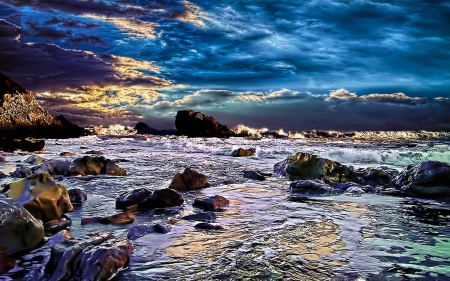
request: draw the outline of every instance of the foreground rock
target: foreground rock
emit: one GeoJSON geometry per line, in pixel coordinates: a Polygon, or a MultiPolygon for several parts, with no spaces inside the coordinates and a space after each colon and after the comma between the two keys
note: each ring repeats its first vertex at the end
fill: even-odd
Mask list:
{"type": "Polygon", "coordinates": [[[72,165],[69,169],[68,174],[71,176],[75,176],[82,175],[80,176],[93,175],[107,175],[126,176],[126,170],[120,167],[111,160],[104,157],[103,156],[99,157],[84,156],[75,160],[72,165]]]}
{"type": "Polygon", "coordinates": [[[291,182],[290,189],[291,195],[329,195],[334,194],[337,192],[332,187],[321,180],[299,180],[292,183],[291,182]]]}
{"type": "Polygon", "coordinates": [[[236,157],[246,157],[255,155],[256,149],[252,148],[248,149],[239,148],[235,150],[231,153],[231,156],[236,157]]]}
{"type": "Polygon", "coordinates": [[[18,203],[13,200],[0,195],[0,212],[1,216],[0,225],[0,246],[7,255],[24,250],[31,249],[37,246],[41,242],[44,237],[44,227],[42,222],[36,219],[25,209],[18,203]]]}
{"type": "Polygon", "coordinates": [[[404,194],[418,197],[443,198],[450,198],[450,164],[437,161],[428,161],[413,165],[408,165],[398,176],[395,180],[395,184],[399,187],[404,194]]]}
{"type": "Polygon", "coordinates": [[[116,200],[116,208],[119,208],[123,209],[130,206],[137,205],[139,209],[146,209],[165,208],[169,207],[180,206],[183,204],[184,200],[180,194],[176,191],[171,189],[163,189],[152,192],[144,188],[140,189],[136,189],[131,192],[127,192],[120,195],[116,200]]]}
{"type": "Polygon", "coordinates": [[[71,189],[68,191],[69,193],[70,200],[72,204],[80,204],[87,200],[87,195],[83,190],[76,188],[75,189],[71,189]]]}
{"type": "Polygon", "coordinates": [[[104,234],[91,241],[87,242],[74,244],[73,242],[69,241],[53,246],[51,252],[50,258],[45,268],[45,272],[50,276],[49,281],[70,280],[88,280],[92,281],[109,280],[121,270],[128,265],[132,251],[132,244],[127,240],[120,240],[122,241],[112,240],[113,236],[108,234],[104,234]]]}
{"type": "Polygon", "coordinates": [[[176,173],[169,187],[170,188],[179,191],[186,191],[199,189],[203,188],[210,187],[210,184],[206,181],[206,176],[202,174],[188,168],[186,168],[183,173],[176,173]]]}
{"type": "Polygon", "coordinates": [[[20,203],[25,203],[33,199],[44,191],[49,190],[52,192],[53,190],[58,188],[57,184],[49,173],[41,173],[39,174],[33,175],[22,180],[11,183],[5,186],[3,192],[7,192],[8,196],[9,197],[14,199],[20,203]]]}
{"type": "Polygon", "coordinates": [[[177,112],[175,123],[178,135],[184,135],[190,137],[208,137],[227,138],[234,135],[232,131],[228,129],[228,127],[217,122],[213,117],[205,115],[199,112],[195,112],[192,110],[181,110],[177,112]]]}
{"type": "Polygon", "coordinates": [[[274,172],[279,175],[288,176],[290,180],[299,179],[305,180],[310,179],[322,179],[333,183],[351,181],[355,180],[355,174],[350,168],[337,162],[326,159],[313,154],[300,152],[290,156],[285,160],[278,163],[274,166],[274,172]]]}
{"type": "Polygon", "coordinates": [[[223,209],[224,207],[228,206],[230,202],[225,198],[223,196],[217,195],[215,196],[203,198],[198,198],[194,200],[193,206],[204,210],[205,211],[219,211],[223,209]]]}

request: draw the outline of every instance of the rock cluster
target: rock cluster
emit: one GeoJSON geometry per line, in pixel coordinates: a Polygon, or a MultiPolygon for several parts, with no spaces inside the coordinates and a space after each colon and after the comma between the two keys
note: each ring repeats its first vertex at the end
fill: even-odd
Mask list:
{"type": "Polygon", "coordinates": [[[208,137],[227,138],[234,135],[234,134],[228,127],[217,122],[213,117],[205,115],[199,112],[195,112],[189,109],[190,110],[181,110],[177,112],[175,123],[178,135],[184,135],[190,137],[208,137]]]}

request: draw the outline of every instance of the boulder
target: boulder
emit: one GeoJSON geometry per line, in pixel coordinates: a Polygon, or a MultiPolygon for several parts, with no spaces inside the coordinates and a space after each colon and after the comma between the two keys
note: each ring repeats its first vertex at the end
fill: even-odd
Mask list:
{"type": "Polygon", "coordinates": [[[46,159],[37,155],[32,155],[34,156],[30,156],[25,160],[22,162],[27,163],[33,165],[41,164],[42,163],[46,161],[46,159]]]}
{"type": "Polygon", "coordinates": [[[382,166],[377,168],[362,168],[355,170],[355,174],[357,178],[355,181],[360,182],[358,183],[374,186],[387,186],[391,185],[394,179],[399,173],[398,171],[385,166],[382,166]]]}
{"type": "Polygon", "coordinates": [[[195,225],[194,227],[198,229],[211,230],[222,230],[223,228],[222,226],[215,224],[211,224],[206,222],[202,222],[195,225]]]}
{"type": "Polygon", "coordinates": [[[225,198],[219,195],[203,198],[198,198],[194,200],[193,206],[199,208],[203,209],[205,211],[219,211],[225,207],[229,205],[230,202],[225,198]]]}
{"type": "Polygon", "coordinates": [[[44,227],[42,222],[36,219],[19,203],[9,198],[0,195],[0,212],[1,216],[0,223],[0,245],[8,255],[20,251],[34,248],[44,239],[44,227]]]}
{"type": "Polygon", "coordinates": [[[128,230],[127,238],[130,240],[135,240],[146,235],[150,233],[157,233],[164,234],[169,232],[169,230],[164,226],[160,224],[156,224],[152,226],[148,225],[137,225],[130,227],[129,232],[128,230]]]}
{"type": "Polygon", "coordinates": [[[450,164],[448,163],[437,161],[428,161],[413,165],[409,165],[399,174],[395,180],[395,184],[401,189],[402,193],[412,196],[420,197],[449,198],[450,196],[450,164]]]}
{"type": "Polygon", "coordinates": [[[96,150],[91,150],[84,153],[87,154],[92,154],[99,155],[103,155],[103,152],[96,150]]]}
{"type": "Polygon", "coordinates": [[[26,178],[19,181],[13,182],[5,186],[3,193],[4,192],[8,192],[8,196],[22,204],[27,202],[33,199],[48,189],[50,194],[53,192],[59,193],[58,188],[56,183],[49,173],[42,173],[40,174],[36,174],[26,178]]]}
{"type": "Polygon", "coordinates": [[[304,180],[309,179],[322,179],[334,183],[340,182],[353,181],[356,176],[353,170],[346,166],[328,159],[319,157],[319,156],[313,154],[300,152],[290,156],[285,160],[278,163],[274,166],[274,172],[279,175],[284,176],[288,176],[290,180],[300,179],[304,180]]]}
{"type": "Polygon", "coordinates": [[[337,192],[332,188],[332,187],[321,180],[298,180],[292,183],[291,182],[290,189],[291,195],[296,195],[300,194],[305,195],[331,195],[337,192]]]}
{"type": "Polygon", "coordinates": [[[246,157],[255,155],[256,149],[252,148],[248,149],[239,148],[235,150],[231,153],[231,156],[236,157],[246,157]]]}
{"type": "Polygon", "coordinates": [[[202,213],[198,213],[190,215],[184,216],[183,219],[186,220],[199,221],[212,222],[216,221],[217,217],[215,213],[213,212],[206,212],[202,213]]]}
{"type": "Polygon", "coordinates": [[[83,190],[76,188],[75,189],[71,189],[68,191],[71,203],[74,204],[80,204],[87,200],[87,195],[83,190]]]}
{"type": "Polygon", "coordinates": [[[53,176],[54,175],[60,175],[64,176],[68,175],[70,166],[71,166],[71,162],[67,160],[52,159],[46,161],[39,166],[36,167],[34,173],[48,173],[53,176]]]}
{"type": "Polygon", "coordinates": [[[178,135],[184,135],[190,137],[208,137],[227,138],[234,135],[232,131],[228,129],[228,127],[217,122],[213,117],[205,115],[199,112],[195,112],[192,110],[181,110],[177,112],[175,123],[178,135]]]}
{"type": "Polygon", "coordinates": [[[71,156],[76,155],[74,153],[70,152],[62,152],[58,155],[61,156],[71,156]]]}
{"type": "Polygon", "coordinates": [[[137,205],[139,209],[146,209],[165,208],[169,207],[180,206],[183,204],[184,200],[181,195],[177,191],[170,189],[163,189],[152,192],[146,189],[142,188],[143,189],[136,189],[131,192],[127,192],[120,195],[116,200],[116,208],[125,208],[133,205],[137,205]]]}
{"type": "Polygon", "coordinates": [[[169,187],[170,188],[179,191],[186,191],[199,189],[208,187],[211,185],[206,181],[206,176],[202,174],[188,168],[186,168],[183,173],[176,173],[169,187]]]}
{"type": "Polygon", "coordinates": [[[120,167],[111,160],[104,158],[103,156],[99,157],[84,156],[84,157],[76,159],[73,163],[68,172],[69,176],[75,176],[82,175],[80,176],[93,175],[109,175],[124,176],[126,175],[126,171],[120,167]]]}
{"type": "Polygon", "coordinates": [[[15,267],[16,263],[16,260],[7,256],[6,248],[2,247],[0,247],[0,274],[4,274],[6,273],[15,267]]]}
{"type": "Polygon", "coordinates": [[[244,171],[244,178],[247,178],[255,180],[262,181],[266,179],[266,177],[264,175],[257,171],[244,171]]]}
{"type": "Polygon", "coordinates": [[[126,267],[129,263],[132,251],[132,244],[127,240],[112,240],[113,236],[108,234],[104,234],[89,242],[77,243],[74,245],[74,241],[67,241],[53,246],[51,250],[50,258],[45,268],[45,272],[49,275],[49,281],[70,280],[89,280],[94,281],[109,280],[121,270],[126,267]]]}

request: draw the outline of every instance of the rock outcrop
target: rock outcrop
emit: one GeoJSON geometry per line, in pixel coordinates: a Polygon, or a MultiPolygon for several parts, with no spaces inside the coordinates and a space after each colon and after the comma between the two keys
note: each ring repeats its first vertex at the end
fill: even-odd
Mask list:
{"type": "Polygon", "coordinates": [[[84,156],[84,157],[76,159],[73,163],[68,172],[69,176],[75,176],[82,175],[80,176],[93,175],[109,175],[124,176],[126,175],[126,171],[113,162],[113,161],[102,156],[100,157],[96,157],[84,156]]]}
{"type": "Polygon", "coordinates": [[[278,163],[274,166],[274,172],[279,175],[284,176],[288,176],[290,180],[297,179],[305,180],[308,179],[322,179],[332,183],[352,181],[356,178],[353,170],[346,166],[328,159],[319,157],[319,156],[313,154],[300,152],[290,156],[285,160],[278,163]]]}
{"type": "Polygon", "coordinates": [[[62,116],[54,117],[41,107],[35,98],[33,93],[27,90],[9,77],[0,72],[0,133],[1,131],[0,146],[5,150],[10,150],[12,139],[24,139],[28,137],[39,138],[59,138],[78,137],[88,134],[85,130],[71,123],[62,116]]]}
{"type": "Polygon", "coordinates": [[[0,223],[0,247],[2,247],[7,254],[10,254],[24,250],[33,248],[39,244],[44,237],[44,227],[42,222],[36,219],[20,204],[14,200],[0,195],[0,212],[1,216],[0,223]]]}
{"type": "Polygon", "coordinates": [[[142,134],[159,135],[163,136],[170,135],[174,135],[177,133],[176,130],[158,130],[147,125],[146,123],[142,122],[138,122],[134,128],[138,134],[142,134]]]}
{"type": "Polygon", "coordinates": [[[119,208],[123,209],[130,206],[138,204],[137,205],[139,209],[146,209],[165,208],[169,207],[180,206],[183,204],[184,200],[180,194],[176,191],[171,189],[166,189],[156,190],[152,192],[144,188],[142,188],[121,194],[116,200],[116,208],[119,208]]]}
{"type": "Polygon", "coordinates": [[[132,251],[132,244],[127,240],[114,240],[112,235],[108,234],[102,234],[91,241],[75,244],[70,240],[53,246],[51,250],[50,258],[45,268],[45,272],[49,275],[49,281],[70,280],[89,280],[94,281],[109,280],[121,270],[128,265],[132,251]]]}
{"type": "Polygon", "coordinates": [[[208,187],[211,185],[206,181],[206,176],[202,174],[188,168],[186,168],[184,172],[180,174],[180,173],[175,174],[171,184],[170,184],[169,188],[179,191],[186,191],[199,189],[208,187]]]}
{"type": "Polygon", "coordinates": [[[255,155],[256,150],[253,148],[247,149],[239,148],[235,150],[231,153],[231,156],[236,157],[246,157],[255,155]]]}
{"type": "Polygon", "coordinates": [[[190,137],[208,137],[227,138],[234,135],[234,134],[228,127],[217,122],[213,117],[205,115],[199,112],[195,112],[192,110],[181,110],[177,112],[175,123],[178,135],[184,135],[190,137]]]}

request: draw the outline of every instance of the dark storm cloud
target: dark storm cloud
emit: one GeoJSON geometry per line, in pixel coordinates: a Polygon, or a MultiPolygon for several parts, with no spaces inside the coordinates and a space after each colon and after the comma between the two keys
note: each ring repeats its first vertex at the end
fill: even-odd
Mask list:
{"type": "Polygon", "coordinates": [[[90,28],[99,27],[100,25],[88,22],[85,22],[65,17],[52,17],[44,22],[43,24],[48,25],[56,25],[69,28],[90,28]]]}

